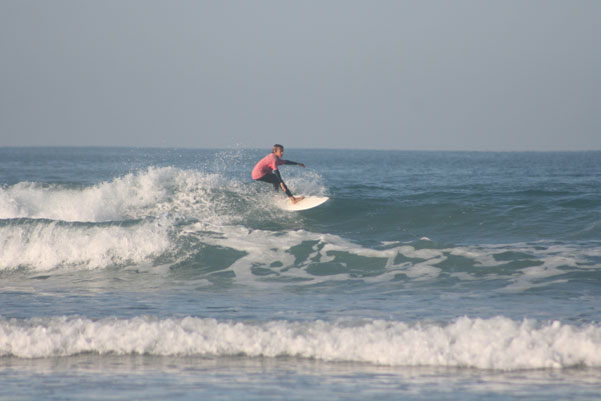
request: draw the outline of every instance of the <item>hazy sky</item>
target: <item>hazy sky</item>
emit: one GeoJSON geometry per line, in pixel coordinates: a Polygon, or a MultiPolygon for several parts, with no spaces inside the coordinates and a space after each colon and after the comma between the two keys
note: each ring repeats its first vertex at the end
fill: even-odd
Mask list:
{"type": "Polygon", "coordinates": [[[132,146],[218,148],[240,147],[269,148],[275,141],[296,148],[342,148],[452,150],[601,150],[601,0],[395,0],[335,1],[239,0],[191,1],[111,0],[0,0],[0,146],[132,146]]]}

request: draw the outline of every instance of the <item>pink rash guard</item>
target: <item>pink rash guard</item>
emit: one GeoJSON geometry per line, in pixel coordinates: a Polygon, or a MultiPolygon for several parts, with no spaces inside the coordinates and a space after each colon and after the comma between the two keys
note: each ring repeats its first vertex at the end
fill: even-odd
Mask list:
{"type": "Polygon", "coordinates": [[[252,170],[251,177],[255,180],[259,179],[267,174],[271,173],[276,170],[278,170],[278,166],[285,164],[287,164],[286,162],[275,155],[276,154],[271,153],[259,161],[252,170]]]}

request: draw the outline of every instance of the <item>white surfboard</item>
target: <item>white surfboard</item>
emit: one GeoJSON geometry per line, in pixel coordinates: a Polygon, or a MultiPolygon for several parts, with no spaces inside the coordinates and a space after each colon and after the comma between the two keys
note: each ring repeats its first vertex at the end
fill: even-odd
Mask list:
{"type": "Polygon", "coordinates": [[[286,198],[276,200],[276,205],[280,208],[284,210],[291,211],[300,211],[310,209],[320,205],[326,202],[330,198],[323,196],[307,196],[300,201],[296,203],[292,203],[290,199],[286,198]]]}

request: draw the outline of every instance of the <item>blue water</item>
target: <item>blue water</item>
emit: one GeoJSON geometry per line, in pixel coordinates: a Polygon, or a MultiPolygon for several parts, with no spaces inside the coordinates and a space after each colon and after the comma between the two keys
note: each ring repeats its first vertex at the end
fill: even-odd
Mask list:
{"type": "Polygon", "coordinates": [[[442,399],[601,399],[601,152],[512,153],[478,152],[419,152],[286,149],[285,157],[308,167],[282,166],[282,174],[293,193],[330,196],[328,203],[305,212],[286,212],[276,207],[271,185],[252,182],[249,170],[268,151],[243,149],[213,150],[93,148],[0,148],[0,399],[226,399],[231,400],[442,399]]]}

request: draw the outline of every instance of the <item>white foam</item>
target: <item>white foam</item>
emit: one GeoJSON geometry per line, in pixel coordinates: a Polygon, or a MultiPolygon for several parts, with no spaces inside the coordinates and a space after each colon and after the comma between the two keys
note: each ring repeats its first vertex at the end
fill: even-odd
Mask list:
{"type": "Polygon", "coordinates": [[[71,188],[55,184],[47,185],[36,183],[24,182],[5,188],[0,188],[0,219],[29,218],[76,222],[98,222],[115,221],[163,215],[165,213],[202,213],[211,202],[208,195],[212,188],[218,186],[218,176],[168,167],[159,168],[151,167],[145,170],[133,173],[91,186],[80,188],[71,188]]]}
{"type": "Polygon", "coordinates": [[[128,227],[124,226],[98,226],[59,224],[55,222],[38,221],[27,224],[0,226],[0,271],[25,267],[40,271],[44,271],[59,267],[75,267],[79,269],[93,269],[110,266],[144,262],[166,251],[171,246],[168,237],[168,230],[159,221],[143,223],[128,227]]]}
{"type": "Polygon", "coordinates": [[[56,184],[51,185],[26,182],[0,189],[0,219],[6,220],[0,228],[0,271],[25,267],[40,271],[67,266],[71,268],[90,269],[147,262],[178,244],[170,242],[170,233],[174,231],[177,222],[180,218],[197,220],[203,229],[218,228],[238,215],[234,212],[230,212],[223,188],[234,189],[241,193],[245,191],[229,180],[226,187],[217,175],[168,167],[152,168],[136,172],[88,187],[74,188],[56,184]],[[73,222],[83,222],[87,224],[68,224],[73,222]]]}
{"type": "Polygon", "coordinates": [[[139,317],[131,319],[106,319],[98,321],[78,318],[57,317],[22,320],[0,320],[0,356],[12,356],[22,358],[39,358],[76,355],[81,353],[170,355],[274,357],[285,356],[333,361],[350,361],[395,366],[433,366],[512,370],[519,369],[562,368],[576,366],[601,367],[601,327],[593,324],[579,327],[554,322],[543,324],[528,320],[519,322],[502,317],[487,319],[461,318],[448,324],[417,323],[371,320],[354,321],[346,320],[331,322],[318,321],[302,322],[273,321],[265,322],[237,322],[189,317],[180,319],[158,319],[147,317],[139,317]]]}
{"type": "Polygon", "coordinates": [[[276,274],[288,277],[302,278],[304,283],[314,283],[322,281],[347,280],[362,267],[359,259],[354,266],[345,255],[354,255],[378,260],[383,266],[376,275],[371,274],[361,280],[372,282],[396,279],[399,273],[413,280],[434,280],[445,272],[444,262],[451,256],[459,256],[466,259],[466,271],[453,271],[448,274],[463,281],[484,280],[506,280],[510,290],[524,291],[533,286],[548,285],[561,282],[556,280],[545,280],[565,273],[565,267],[587,269],[598,265],[593,260],[596,250],[589,248],[547,245],[541,243],[464,246],[438,249],[426,248],[417,248],[411,245],[386,243],[383,249],[365,247],[336,235],[310,232],[305,230],[283,231],[254,230],[239,226],[221,226],[217,235],[207,235],[196,225],[183,229],[186,235],[197,236],[200,242],[210,245],[233,249],[245,253],[230,268],[235,272],[237,280],[243,283],[247,281],[261,282],[261,277],[254,277],[248,270],[253,266],[266,266],[276,274]],[[506,252],[520,253],[524,256],[516,256],[514,260],[540,263],[519,268],[499,270],[495,268],[509,262],[498,260],[494,256],[506,252]],[[337,262],[340,267],[335,274],[313,275],[306,268],[312,264],[337,262]],[[304,242],[315,242],[312,253],[303,255],[304,260],[297,260],[288,250],[304,242]],[[398,256],[403,256],[398,263],[398,256]]]}

